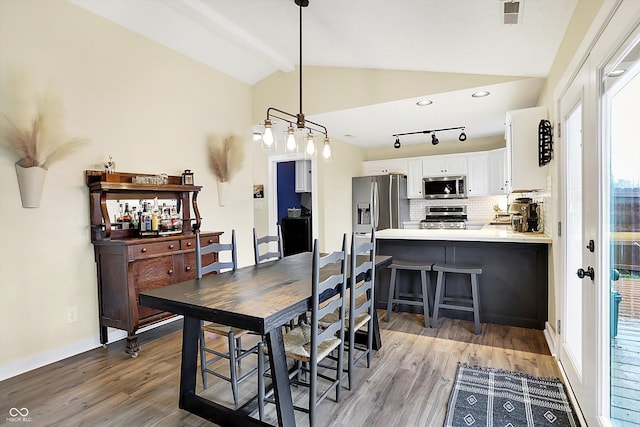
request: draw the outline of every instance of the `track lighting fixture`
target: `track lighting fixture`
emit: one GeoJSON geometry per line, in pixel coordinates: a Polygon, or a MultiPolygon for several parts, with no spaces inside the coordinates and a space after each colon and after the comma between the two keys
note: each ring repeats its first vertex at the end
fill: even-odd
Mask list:
{"type": "Polygon", "coordinates": [[[302,35],[302,10],[309,5],[309,0],[294,0],[295,4],[299,7],[299,54],[300,58],[299,71],[299,114],[294,114],[272,107],[267,108],[266,117],[264,123],[263,144],[265,149],[272,149],[275,140],[272,127],[272,119],[277,119],[282,121],[288,123],[286,145],[286,150],[290,152],[297,151],[294,124],[298,130],[304,129],[308,131],[306,151],[308,155],[312,155],[316,152],[311,130],[324,135],[324,140],[322,154],[324,159],[328,161],[331,157],[331,148],[327,130],[325,126],[306,119],[302,109],[302,35]]]}
{"type": "Polygon", "coordinates": [[[435,133],[440,132],[452,130],[461,130],[458,140],[462,142],[467,140],[467,136],[464,131],[465,127],[461,127],[457,127],[437,129],[418,131],[414,132],[400,133],[392,135],[396,138],[394,144],[394,148],[398,149],[401,147],[401,143],[399,137],[402,136],[418,134],[431,134],[431,142],[433,146],[439,144],[439,140],[435,133]]]}

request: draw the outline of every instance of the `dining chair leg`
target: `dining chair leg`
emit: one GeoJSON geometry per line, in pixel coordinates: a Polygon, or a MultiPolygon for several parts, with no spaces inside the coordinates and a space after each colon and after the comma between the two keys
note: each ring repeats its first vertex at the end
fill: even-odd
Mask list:
{"type": "Polygon", "coordinates": [[[229,332],[228,339],[229,350],[230,366],[230,375],[232,391],[234,402],[235,407],[239,406],[238,405],[238,394],[237,371],[237,354],[235,346],[236,340],[233,332],[229,332]]]}
{"type": "Polygon", "coordinates": [[[265,390],[264,377],[265,373],[264,348],[264,342],[259,342],[257,350],[258,352],[258,404],[259,418],[262,422],[264,415],[264,406],[265,390]]]}
{"type": "MultiPolygon", "coordinates": [[[[205,368],[206,370],[206,363],[205,340],[205,335],[201,328],[200,330],[199,335],[199,346],[200,358],[201,372],[203,383],[203,388],[206,389],[207,387],[207,382],[205,368]]],[[[202,320],[201,322],[200,321],[202,327],[202,320]]]]}

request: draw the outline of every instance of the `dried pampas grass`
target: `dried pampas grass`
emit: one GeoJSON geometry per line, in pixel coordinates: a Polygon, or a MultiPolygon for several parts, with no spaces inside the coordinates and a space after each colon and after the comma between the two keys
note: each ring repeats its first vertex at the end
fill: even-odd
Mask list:
{"type": "Polygon", "coordinates": [[[62,117],[62,106],[58,98],[48,93],[40,102],[35,116],[26,128],[21,128],[12,121],[7,115],[3,114],[2,126],[0,128],[0,145],[7,148],[19,157],[17,164],[22,167],[40,167],[47,169],[54,163],[69,155],[86,144],[87,140],[76,138],[67,139],[63,132],[62,117]]]}
{"type": "Polygon", "coordinates": [[[212,134],[208,139],[207,147],[208,153],[208,161],[210,169],[219,181],[224,182],[229,181],[234,173],[241,168],[243,157],[243,147],[242,140],[234,134],[224,138],[212,134]]]}

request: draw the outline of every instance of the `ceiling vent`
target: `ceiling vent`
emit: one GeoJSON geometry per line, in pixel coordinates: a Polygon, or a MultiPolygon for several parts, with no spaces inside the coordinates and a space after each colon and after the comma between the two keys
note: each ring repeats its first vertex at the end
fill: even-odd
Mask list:
{"type": "Polygon", "coordinates": [[[507,25],[520,24],[521,20],[522,8],[523,4],[522,0],[518,1],[512,0],[510,1],[504,1],[503,6],[503,24],[507,25]]]}

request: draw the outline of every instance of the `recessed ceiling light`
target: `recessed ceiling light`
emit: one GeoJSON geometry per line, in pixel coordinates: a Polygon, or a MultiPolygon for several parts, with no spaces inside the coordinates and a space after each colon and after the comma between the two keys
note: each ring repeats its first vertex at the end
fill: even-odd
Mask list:
{"type": "Polygon", "coordinates": [[[616,77],[620,76],[626,72],[626,69],[617,69],[608,73],[608,76],[611,77],[616,77]]]}
{"type": "Polygon", "coordinates": [[[434,102],[430,100],[421,100],[417,102],[416,105],[421,106],[425,106],[430,105],[434,102]]]}
{"type": "Polygon", "coordinates": [[[471,95],[472,97],[477,98],[485,97],[491,94],[487,91],[478,91],[480,92],[476,92],[471,95]]]}

